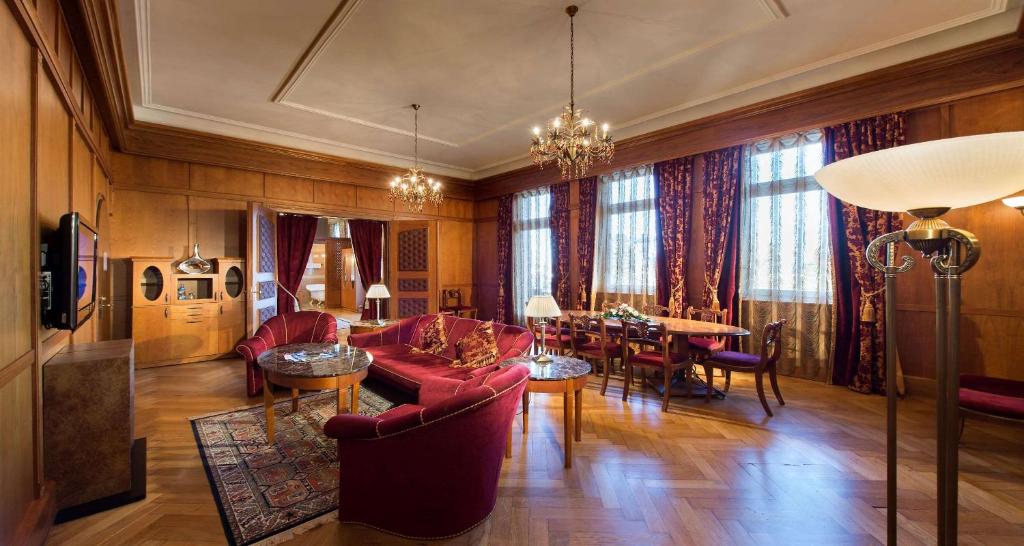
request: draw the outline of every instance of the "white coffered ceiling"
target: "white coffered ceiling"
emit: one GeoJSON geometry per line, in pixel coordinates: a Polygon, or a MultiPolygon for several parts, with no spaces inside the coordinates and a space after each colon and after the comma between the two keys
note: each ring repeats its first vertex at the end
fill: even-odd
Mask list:
{"type": "MultiPolygon", "coordinates": [[[[557,114],[568,98],[568,17],[564,14],[565,0],[120,0],[119,13],[136,119],[405,167],[412,159],[412,102],[420,103],[421,159],[432,172],[474,179],[524,165],[530,128],[557,114]]],[[[1014,31],[1021,15],[1019,0],[581,0],[577,22],[577,103],[598,120],[610,122],[616,138],[624,138],[1014,31]]]]}

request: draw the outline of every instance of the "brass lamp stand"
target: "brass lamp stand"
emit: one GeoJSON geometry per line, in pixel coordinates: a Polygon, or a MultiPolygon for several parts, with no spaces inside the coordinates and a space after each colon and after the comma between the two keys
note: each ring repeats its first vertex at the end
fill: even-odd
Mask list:
{"type": "Polygon", "coordinates": [[[896,245],[902,240],[929,259],[935,277],[936,313],[937,439],[937,512],[939,545],[957,544],[958,475],[959,369],[958,355],[962,275],[976,263],[981,253],[980,243],[972,233],[951,227],[937,216],[946,213],[948,207],[907,211],[919,219],[904,230],[882,235],[869,244],[866,255],[870,265],[884,274],[885,282],[887,429],[887,543],[897,544],[897,467],[896,348],[896,275],[910,270],[915,261],[904,255],[900,263],[896,262],[896,245]],[[878,255],[883,246],[885,263],[879,262],[878,255]]]}

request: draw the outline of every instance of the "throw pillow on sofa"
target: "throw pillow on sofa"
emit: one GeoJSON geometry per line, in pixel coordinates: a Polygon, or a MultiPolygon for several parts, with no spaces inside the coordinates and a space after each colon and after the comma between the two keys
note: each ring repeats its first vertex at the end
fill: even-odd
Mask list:
{"type": "Polygon", "coordinates": [[[438,355],[442,353],[447,347],[447,334],[444,327],[444,315],[437,315],[434,319],[425,326],[421,331],[418,346],[414,346],[410,351],[416,353],[426,353],[438,355]]]}
{"type": "Polygon", "coordinates": [[[456,344],[456,360],[452,362],[451,367],[475,368],[485,367],[493,364],[497,361],[499,354],[492,322],[488,321],[480,324],[470,333],[459,340],[456,344]]]}

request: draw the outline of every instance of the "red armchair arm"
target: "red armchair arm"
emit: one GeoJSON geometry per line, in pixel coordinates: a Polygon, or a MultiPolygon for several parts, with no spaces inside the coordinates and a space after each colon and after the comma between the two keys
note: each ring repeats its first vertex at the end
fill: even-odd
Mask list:
{"type": "Polygon", "coordinates": [[[267,343],[261,337],[255,337],[240,342],[236,345],[235,349],[247,362],[255,364],[259,356],[269,348],[267,343]]]}

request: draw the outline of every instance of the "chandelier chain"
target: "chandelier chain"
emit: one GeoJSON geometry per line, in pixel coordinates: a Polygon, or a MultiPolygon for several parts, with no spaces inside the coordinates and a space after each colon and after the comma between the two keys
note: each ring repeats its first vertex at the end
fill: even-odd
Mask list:
{"type": "Polygon", "coordinates": [[[574,15],[570,15],[570,108],[574,110],[574,15]]]}

